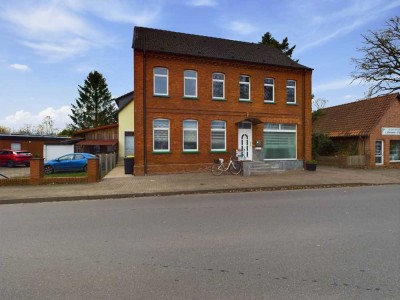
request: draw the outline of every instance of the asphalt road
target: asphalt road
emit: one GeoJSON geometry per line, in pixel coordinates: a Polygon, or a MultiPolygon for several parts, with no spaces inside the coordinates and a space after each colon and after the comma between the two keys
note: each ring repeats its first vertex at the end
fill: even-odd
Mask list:
{"type": "Polygon", "coordinates": [[[387,186],[316,190],[200,195],[72,202],[0,205],[0,299],[400,299],[400,186],[387,186]]]}

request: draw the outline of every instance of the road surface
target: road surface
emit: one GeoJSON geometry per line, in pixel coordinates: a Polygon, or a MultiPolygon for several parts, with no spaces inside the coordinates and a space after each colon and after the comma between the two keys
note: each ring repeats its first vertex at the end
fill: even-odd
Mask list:
{"type": "Polygon", "coordinates": [[[393,186],[244,193],[197,195],[93,201],[4,205],[0,206],[0,299],[400,299],[400,186],[393,186]]]}

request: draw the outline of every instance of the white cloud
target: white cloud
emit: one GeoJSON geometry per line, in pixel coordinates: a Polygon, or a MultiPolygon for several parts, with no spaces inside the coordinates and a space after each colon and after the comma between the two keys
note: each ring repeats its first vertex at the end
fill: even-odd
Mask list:
{"type": "Polygon", "coordinates": [[[204,6],[213,7],[217,5],[217,1],[215,0],[192,0],[188,2],[189,5],[196,6],[204,6]]]}
{"type": "Polygon", "coordinates": [[[68,106],[63,106],[59,108],[48,107],[36,113],[29,112],[22,110],[16,111],[14,114],[6,116],[3,120],[0,120],[0,124],[4,126],[12,128],[16,130],[20,129],[26,124],[31,124],[32,126],[36,126],[40,124],[46,116],[50,116],[55,122],[54,126],[58,129],[64,129],[67,123],[71,123],[71,118],[67,115],[71,114],[71,108],[68,106]]]}
{"type": "Polygon", "coordinates": [[[249,23],[240,21],[232,21],[227,27],[228,29],[233,31],[238,34],[245,35],[251,34],[252,33],[256,31],[257,29],[256,27],[249,23]]]}
{"type": "Polygon", "coordinates": [[[13,64],[9,65],[9,69],[10,68],[20,71],[30,71],[30,70],[29,66],[22,64],[15,63],[17,64],[13,64]]]}
{"type": "Polygon", "coordinates": [[[342,79],[338,79],[320,84],[317,84],[313,86],[313,93],[318,93],[333,90],[337,90],[349,88],[352,81],[352,79],[350,78],[344,78],[342,79]]]}

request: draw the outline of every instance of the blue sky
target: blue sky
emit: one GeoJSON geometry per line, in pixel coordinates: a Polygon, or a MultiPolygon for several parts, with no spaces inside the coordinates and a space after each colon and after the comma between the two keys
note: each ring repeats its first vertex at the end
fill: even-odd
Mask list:
{"type": "Polygon", "coordinates": [[[71,122],[68,116],[70,106],[78,96],[77,87],[82,84],[90,71],[96,70],[103,74],[114,98],[133,90],[133,52],[131,47],[134,25],[258,43],[267,30],[279,41],[288,36],[290,45],[296,45],[293,57],[306,66],[313,68],[313,92],[316,97],[328,100],[328,106],[351,102],[364,97],[368,87],[351,81],[350,75],[354,68],[350,58],[360,56],[356,49],[362,46],[362,34],[383,28],[386,21],[400,13],[400,0],[312,0],[308,1],[272,0],[250,0],[246,1],[226,0],[112,0],[57,0],[35,1],[12,0],[0,2],[0,114],[0,124],[17,130],[25,124],[37,125],[47,115],[55,119],[56,128],[62,129],[71,122]]]}

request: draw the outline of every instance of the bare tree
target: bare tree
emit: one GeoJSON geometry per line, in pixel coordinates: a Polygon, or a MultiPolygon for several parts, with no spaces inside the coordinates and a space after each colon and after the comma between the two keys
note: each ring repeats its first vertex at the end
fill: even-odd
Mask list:
{"type": "Polygon", "coordinates": [[[54,121],[50,116],[46,116],[42,121],[42,123],[37,126],[36,125],[35,132],[36,134],[43,135],[54,135],[56,134],[58,130],[54,127],[54,121]]]}
{"type": "Polygon", "coordinates": [[[400,90],[400,17],[397,16],[389,19],[386,23],[386,29],[375,31],[369,31],[369,35],[361,35],[364,39],[363,46],[357,50],[363,53],[365,57],[359,58],[352,58],[352,62],[356,65],[356,70],[352,73],[353,81],[357,80],[371,85],[368,94],[369,97],[381,93],[392,93],[400,90]]]}
{"type": "Polygon", "coordinates": [[[321,109],[325,108],[325,107],[328,102],[328,100],[321,98],[317,98],[319,99],[314,98],[314,94],[312,100],[312,109],[313,111],[317,111],[321,109]]]}

